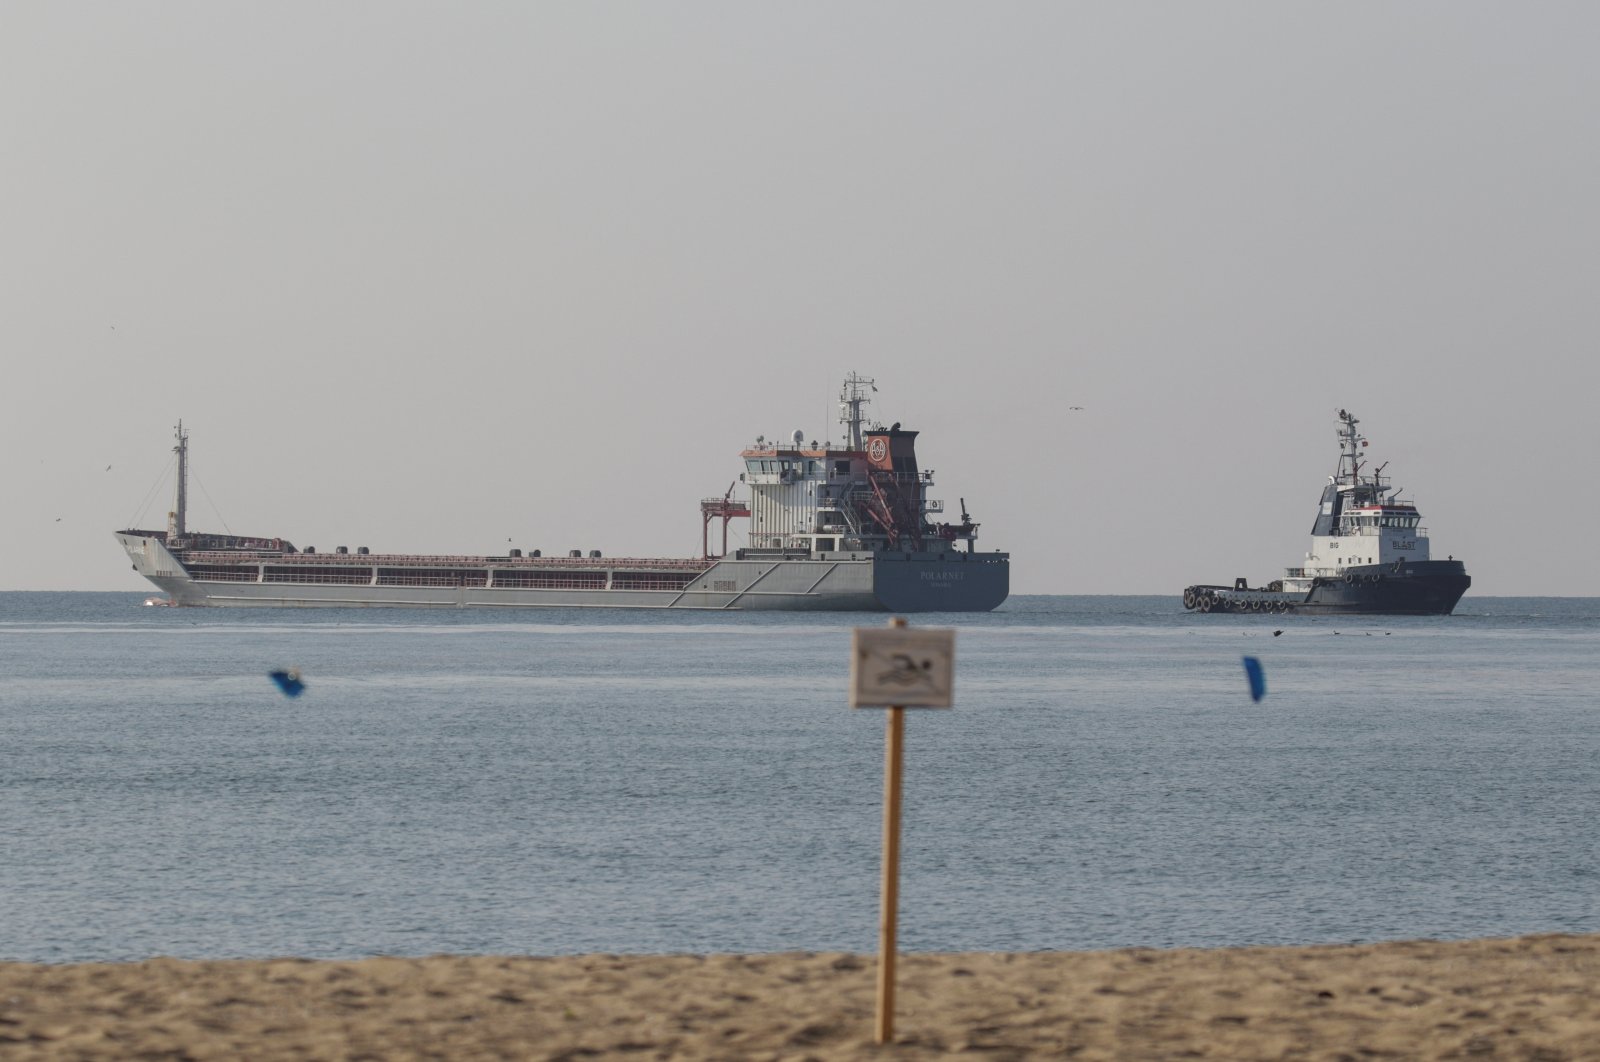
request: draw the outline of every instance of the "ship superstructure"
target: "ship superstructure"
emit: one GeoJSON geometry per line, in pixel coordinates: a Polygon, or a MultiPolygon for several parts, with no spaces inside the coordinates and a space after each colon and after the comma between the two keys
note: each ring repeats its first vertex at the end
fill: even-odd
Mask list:
{"type": "Polygon", "coordinates": [[[783,445],[760,438],[742,453],[748,500],[735,500],[733,490],[701,501],[703,540],[700,558],[607,558],[598,550],[573,549],[547,558],[541,550],[510,549],[504,555],[458,556],[374,553],[365,546],[319,554],[313,547],[297,548],[285,539],[190,532],[186,519],[187,432],[177,428],[178,484],[166,531],[130,529],[116,533],[137,571],[170,595],[172,604],[224,606],[565,606],[928,611],[987,611],[999,605],[1009,592],[1009,554],[975,552],[977,526],[962,507],[961,523],[934,523],[929,516],[943,511],[943,502],[927,498],[933,472],[918,469],[915,432],[868,422],[864,413],[874,381],[851,374],[840,395],[842,444],[808,442],[799,430],[783,445]],[[740,518],[749,519],[746,547],[728,552],[728,523],[740,518]],[[722,553],[711,554],[710,526],[721,520],[722,553]]]}
{"type": "Polygon", "coordinates": [[[1257,590],[1249,588],[1245,579],[1236,579],[1232,586],[1199,585],[1186,588],[1183,597],[1185,608],[1227,612],[1296,610],[1406,614],[1449,614],[1471,583],[1462,561],[1432,561],[1428,532],[1414,503],[1403,499],[1384,474],[1387,463],[1368,472],[1361,454],[1369,442],[1359,431],[1357,418],[1342,408],[1338,412],[1340,455],[1337,469],[1323,489],[1304,566],[1288,568],[1283,578],[1257,590]]]}
{"type": "Polygon", "coordinates": [[[918,432],[868,423],[861,410],[873,381],[852,374],[845,382],[840,396],[841,424],[848,440],[839,448],[804,440],[804,433],[796,430],[786,446],[760,438],[741,454],[747,469],[741,478],[750,489],[748,555],[797,551],[816,556],[866,552],[926,552],[931,548],[946,555],[962,542],[967,553],[973,552],[978,528],[964,513],[961,524],[933,523],[928,515],[943,512],[944,502],[926,497],[934,474],[919,468],[915,448],[918,432]]]}

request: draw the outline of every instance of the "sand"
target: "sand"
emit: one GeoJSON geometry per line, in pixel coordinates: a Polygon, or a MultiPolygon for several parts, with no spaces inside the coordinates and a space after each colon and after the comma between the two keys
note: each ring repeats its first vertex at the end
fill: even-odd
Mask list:
{"type": "Polygon", "coordinates": [[[1508,940],[1390,943],[1360,946],[994,954],[912,954],[901,956],[896,1044],[882,1049],[871,1044],[875,960],[847,954],[376,958],[358,961],[179,961],[69,965],[0,964],[0,1059],[452,1059],[924,1059],[960,1053],[989,1060],[1058,1055],[1078,1059],[1600,1059],[1600,936],[1541,935],[1508,940]]]}

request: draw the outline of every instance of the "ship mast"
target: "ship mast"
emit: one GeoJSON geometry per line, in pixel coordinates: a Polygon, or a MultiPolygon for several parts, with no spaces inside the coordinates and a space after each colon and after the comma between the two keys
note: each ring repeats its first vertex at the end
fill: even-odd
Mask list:
{"type": "Polygon", "coordinates": [[[840,398],[840,423],[847,428],[847,446],[850,451],[861,451],[863,447],[861,428],[863,421],[861,410],[862,405],[872,400],[867,397],[866,387],[876,392],[874,379],[862,377],[853,372],[847,376],[843,385],[840,398]]]}
{"type": "Polygon", "coordinates": [[[1337,479],[1338,483],[1347,483],[1352,486],[1359,484],[1358,476],[1360,465],[1357,448],[1365,441],[1356,430],[1359,420],[1342,408],[1338,413],[1341,424],[1338,433],[1341,444],[1341,453],[1337,479]]]}
{"type": "Polygon", "coordinates": [[[183,538],[186,534],[187,464],[187,433],[183,430],[181,418],[176,428],[176,437],[177,443],[173,449],[177,457],[177,468],[174,511],[169,514],[169,538],[183,538]]]}

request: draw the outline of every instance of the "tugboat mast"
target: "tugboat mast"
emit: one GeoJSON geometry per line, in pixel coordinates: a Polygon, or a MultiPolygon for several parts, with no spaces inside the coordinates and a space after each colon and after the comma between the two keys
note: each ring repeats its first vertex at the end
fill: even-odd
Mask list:
{"type": "Polygon", "coordinates": [[[177,457],[177,467],[174,510],[169,516],[169,538],[183,538],[186,534],[187,462],[187,433],[183,430],[181,418],[176,428],[177,443],[173,449],[177,457]]]}
{"type": "Polygon", "coordinates": [[[1341,443],[1341,453],[1337,479],[1339,483],[1347,483],[1353,486],[1359,483],[1358,475],[1360,466],[1358,446],[1365,441],[1356,430],[1359,420],[1342,408],[1338,413],[1341,423],[1338,433],[1341,443]]]}

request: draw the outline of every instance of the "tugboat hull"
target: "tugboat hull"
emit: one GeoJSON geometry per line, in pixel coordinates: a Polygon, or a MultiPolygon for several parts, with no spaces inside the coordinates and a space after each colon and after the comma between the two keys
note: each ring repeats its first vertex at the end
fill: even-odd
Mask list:
{"type": "Polygon", "coordinates": [[[1206,612],[1245,613],[1370,614],[1401,615],[1450,615],[1472,582],[1460,560],[1416,562],[1399,570],[1354,569],[1341,578],[1319,578],[1305,594],[1243,587],[1196,585],[1185,589],[1183,597],[1186,608],[1206,612]]]}
{"type": "Polygon", "coordinates": [[[1352,580],[1327,580],[1312,589],[1307,598],[1296,610],[1308,612],[1401,614],[1406,615],[1449,615],[1471,584],[1462,561],[1418,561],[1399,573],[1361,571],[1351,572],[1352,580]]]}

